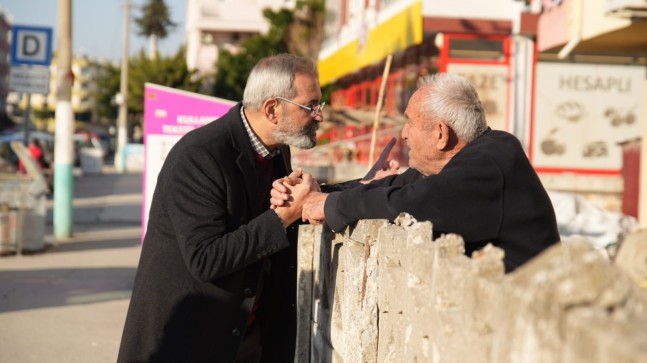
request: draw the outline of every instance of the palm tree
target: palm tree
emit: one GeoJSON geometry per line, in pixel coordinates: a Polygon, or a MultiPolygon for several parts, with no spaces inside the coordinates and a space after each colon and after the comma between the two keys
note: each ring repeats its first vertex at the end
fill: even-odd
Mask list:
{"type": "Polygon", "coordinates": [[[169,9],[164,0],[149,0],[146,4],[141,7],[141,17],[134,19],[139,28],[138,35],[149,37],[150,41],[149,55],[150,59],[155,59],[157,55],[157,45],[158,39],[163,39],[168,35],[168,31],[177,25],[170,19],[169,9]]]}

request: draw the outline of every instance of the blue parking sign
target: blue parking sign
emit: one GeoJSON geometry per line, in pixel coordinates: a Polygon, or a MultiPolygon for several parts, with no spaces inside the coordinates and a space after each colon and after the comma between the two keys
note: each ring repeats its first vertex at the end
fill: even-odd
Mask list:
{"type": "Polygon", "coordinates": [[[51,64],[52,48],[52,28],[42,27],[13,25],[12,29],[11,60],[11,65],[42,65],[47,66],[51,64]]]}

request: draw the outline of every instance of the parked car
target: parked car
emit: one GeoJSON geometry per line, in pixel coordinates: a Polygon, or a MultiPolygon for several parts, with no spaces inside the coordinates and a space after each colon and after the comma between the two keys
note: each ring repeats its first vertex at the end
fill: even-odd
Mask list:
{"type": "MultiPolygon", "coordinates": [[[[17,156],[10,147],[11,142],[16,141],[24,141],[24,131],[19,131],[5,134],[0,134],[0,157],[9,161],[17,167],[19,161],[17,156]]],[[[54,144],[54,135],[40,131],[30,131],[27,136],[31,139],[37,139],[40,145],[43,150],[46,161],[50,164],[53,162],[54,144]]]]}
{"type": "Polygon", "coordinates": [[[104,145],[100,140],[99,136],[95,133],[89,132],[79,132],[74,135],[74,166],[80,166],[80,159],[81,149],[85,148],[89,148],[94,149],[100,151],[102,159],[108,155],[108,151],[104,145]]]}

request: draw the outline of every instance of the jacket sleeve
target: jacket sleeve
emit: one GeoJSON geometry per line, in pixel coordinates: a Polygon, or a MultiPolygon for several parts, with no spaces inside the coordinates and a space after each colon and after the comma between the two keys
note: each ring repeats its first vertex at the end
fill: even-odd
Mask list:
{"type": "Polygon", "coordinates": [[[243,268],[290,245],[280,220],[274,211],[268,209],[257,216],[249,215],[247,196],[242,178],[250,176],[233,177],[227,173],[241,173],[238,169],[227,168],[222,164],[231,162],[231,159],[219,160],[201,147],[193,146],[184,150],[170,166],[166,176],[159,179],[164,181],[162,191],[163,207],[167,210],[179,248],[188,269],[195,278],[204,281],[213,280],[243,268]]]}
{"type": "Polygon", "coordinates": [[[355,179],[353,180],[352,180],[340,183],[332,184],[322,184],[320,185],[321,189],[322,192],[327,193],[349,189],[363,185],[358,181],[361,179],[355,179]]]}
{"type": "MultiPolygon", "coordinates": [[[[403,185],[421,177],[421,174],[414,169],[407,169],[403,174],[388,176],[381,179],[375,180],[368,184],[386,186],[397,185],[403,185]]],[[[346,190],[366,185],[361,183],[361,179],[354,179],[349,181],[333,184],[322,184],[321,187],[322,192],[329,193],[346,190]]]]}
{"type": "Polygon", "coordinates": [[[330,194],[326,200],[324,208],[326,222],[332,230],[338,232],[361,219],[386,219],[393,221],[400,213],[407,212],[418,220],[432,221],[435,231],[461,233],[466,240],[474,236],[492,238],[498,234],[502,218],[503,176],[497,164],[489,159],[473,161],[464,159],[448,164],[440,174],[425,177],[414,171],[405,173],[388,181],[372,183],[355,188],[330,194]]]}

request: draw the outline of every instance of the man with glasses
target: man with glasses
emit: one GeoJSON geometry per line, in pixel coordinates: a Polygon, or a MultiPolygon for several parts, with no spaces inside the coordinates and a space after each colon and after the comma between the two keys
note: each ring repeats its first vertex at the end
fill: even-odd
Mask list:
{"type": "Polygon", "coordinates": [[[289,145],[301,148],[312,148],[316,142],[316,132],[322,119],[323,104],[316,66],[311,60],[287,54],[281,54],[260,60],[249,75],[242,101],[221,118],[185,135],[170,151],[159,174],[118,358],[119,362],[171,361],[176,362],[293,362],[296,327],[296,228],[288,227],[301,216],[301,205],[307,191],[293,193],[290,206],[269,209],[269,193],[272,181],[291,173],[289,145]]]}
{"type": "Polygon", "coordinates": [[[320,103],[322,104],[315,105],[312,107],[305,106],[285,98],[281,97],[276,97],[276,99],[279,99],[295,105],[298,106],[311,114],[312,117],[315,117],[317,113],[322,113],[325,106],[325,102],[320,103]]]}
{"type": "MultiPolygon", "coordinates": [[[[293,122],[287,122],[275,130],[274,136],[284,141],[285,144],[301,148],[312,148],[316,143],[316,137],[315,132],[318,128],[318,124],[314,123],[304,128],[299,129],[300,122],[296,121],[293,122]]],[[[325,102],[311,106],[306,106],[283,97],[275,97],[276,100],[283,101],[296,106],[301,109],[301,114],[306,113],[313,119],[316,119],[318,115],[322,115],[325,102]]],[[[288,115],[288,121],[293,121],[288,115]]],[[[309,100],[308,102],[319,102],[317,101],[309,100]]]]}

